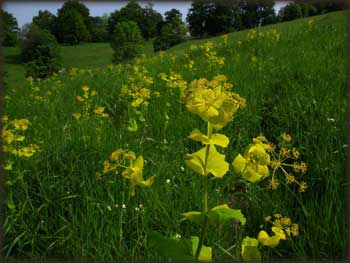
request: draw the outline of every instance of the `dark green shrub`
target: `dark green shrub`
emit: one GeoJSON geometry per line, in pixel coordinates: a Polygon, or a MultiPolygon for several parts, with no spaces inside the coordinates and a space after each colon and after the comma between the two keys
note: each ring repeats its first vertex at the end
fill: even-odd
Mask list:
{"type": "Polygon", "coordinates": [[[153,46],[155,51],[165,50],[186,40],[186,34],[187,30],[181,18],[181,14],[177,9],[173,9],[165,13],[166,20],[161,27],[160,35],[154,39],[153,46]]]}
{"type": "Polygon", "coordinates": [[[290,21],[299,18],[303,17],[302,9],[300,5],[298,4],[293,3],[289,3],[279,11],[279,17],[280,21],[290,21]]]}
{"type": "Polygon", "coordinates": [[[0,24],[1,28],[0,32],[1,36],[1,44],[4,46],[15,46],[17,43],[17,34],[19,30],[18,28],[18,24],[16,18],[11,14],[7,12],[0,9],[0,24]]]}
{"type": "Polygon", "coordinates": [[[139,28],[135,22],[131,21],[121,22],[116,25],[111,41],[111,45],[114,51],[113,58],[113,62],[119,62],[137,57],[142,51],[142,47],[143,39],[139,28]]]}
{"type": "Polygon", "coordinates": [[[65,43],[73,45],[78,44],[82,41],[89,41],[91,38],[91,36],[85,24],[84,25],[84,20],[80,13],[74,9],[63,11],[59,14],[57,20],[57,24],[58,30],[57,35],[59,42],[65,43]]]}
{"type": "Polygon", "coordinates": [[[21,54],[23,62],[27,63],[27,76],[31,76],[37,78],[44,78],[49,76],[56,72],[60,69],[60,51],[59,47],[55,38],[51,33],[46,30],[43,30],[34,25],[29,29],[26,35],[22,42],[21,47],[21,54]]]}

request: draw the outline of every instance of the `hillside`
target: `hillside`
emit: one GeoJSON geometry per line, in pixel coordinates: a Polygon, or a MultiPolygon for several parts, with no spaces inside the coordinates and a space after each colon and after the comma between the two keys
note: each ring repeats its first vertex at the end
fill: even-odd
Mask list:
{"type": "Polygon", "coordinates": [[[336,12],[323,15],[234,33],[210,39],[190,41],[150,57],[144,57],[129,65],[108,65],[110,52],[103,43],[93,52],[88,44],[86,52],[94,56],[78,58],[72,49],[64,51],[64,65],[83,68],[66,70],[46,80],[21,80],[12,74],[23,74],[21,66],[11,62],[10,56],[17,51],[6,50],[10,84],[5,97],[5,112],[9,120],[26,118],[31,122],[27,130],[20,132],[26,139],[16,141],[15,148],[34,143],[32,155],[22,159],[10,152],[6,153],[7,165],[11,164],[7,177],[6,189],[9,199],[4,229],[5,239],[5,254],[9,257],[111,259],[155,259],[155,254],[147,245],[146,239],[154,229],[168,236],[179,234],[186,237],[199,234],[199,227],[187,221],[181,221],[181,213],[201,209],[201,179],[185,165],[186,154],[199,150],[199,143],[191,141],[188,136],[195,128],[205,131],[207,126],[199,117],[188,110],[181,93],[187,90],[193,80],[204,78],[211,80],[218,75],[224,75],[233,86],[232,90],[246,100],[246,107],[238,110],[233,121],[219,131],[230,139],[229,147],[221,150],[230,164],[228,173],[221,179],[210,180],[209,199],[210,208],[223,202],[242,211],[247,221],[243,227],[233,223],[216,225],[220,233],[208,232],[204,245],[212,246],[214,259],[240,260],[241,242],[245,236],[256,237],[258,231],[267,227],[264,217],[280,213],[299,225],[299,235],[284,241],[275,249],[262,249],[264,258],[322,259],[340,259],[343,255],[345,235],[344,216],[344,178],[343,173],[344,147],[344,58],[345,12],[336,12]],[[278,187],[271,191],[271,176],[257,184],[247,183],[234,173],[231,163],[238,153],[244,154],[246,148],[260,133],[276,145],[282,133],[289,133],[292,146],[299,150],[302,159],[307,165],[306,173],[294,173],[298,181],[308,183],[304,194],[296,184],[288,184],[283,173],[277,175],[278,187]],[[129,195],[129,183],[118,174],[109,173],[103,174],[105,160],[118,148],[133,151],[144,158],[143,178],[155,177],[153,185],[145,188],[137,187],[134,198],[129,195]]]}

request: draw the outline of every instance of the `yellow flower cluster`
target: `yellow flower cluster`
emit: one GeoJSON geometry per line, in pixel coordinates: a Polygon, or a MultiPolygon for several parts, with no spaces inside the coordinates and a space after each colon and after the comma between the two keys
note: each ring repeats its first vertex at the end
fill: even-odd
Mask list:
{"type": "MultiPolygon", "coordinates": [[[[114,172],[118,175],[118,169],[124,169],[120,176],[130,181],[130,192],[131,196],[135,196],[135,190],[136,186],[144,187],[148,187],[152,185],[154,181],[154,176],[150,177],[145,181],[142,176],[143,171],[144,161],[143,157],[141,156],[136,157],[135,153],[131,151],[126,151],[121,149],[117,149],[110,155],[109,160],[105,160],[103,164],[104,168],[103,169],[103,174],[114,172]],[[129,162],[129,166],[126,166],[125,162],[129,162]]],[[[96,175],[97,178],[101,178],[101,172],[97,172],[96,175]]]]}
{"type": "Polygon", "coordinates": [[[265,39],[269,40],[273,42],[278,42],[280,39],[280,34],[276,29],[272,29],[265,32],[259,32],[255,29],[250,29],[247,35],[247,40],[250,41],[256,40],[265,39]]]}
{"type": "Polygon", "coordinates": [[[195,50],[199,50],[203,52],[206,60],[204,60],[208,63],[208,67],[211,69],[215,69],[219,68],[224,65],[225,60],[224,57],[218,56],[216,51],[214,49],[214,45],[212,41],[207,41],[207,42],[201,45],[191,45],[189,50],[188,57],[189,58],[191,57],[191,53],[197,51],[195,50]]]}
{"type": "Polygon", "coordinates": [[[93,109],[92,111],[95,115],[96,117],[107,118],[109,115],[103,111],[106,109],[104,107],[95,105],[96,104],[94,98],[97,94],[97,91],[93,89],[90,92],[90,88],[86,85],[85,85],[81,87],[82,92],[83,90],[83,94],[81,97],[80,95],[76,96],[76,100],[82,105],[82,111],[80,112],[75,112],[71,115],[76,119],[78,120],[81,118],[87,118],[89,117],[91,113],[91,109],[93,109]]]}
{"type": "MultiPolygon", "coordinates": [[[[2,132],[3,150],[5,153],[9,153],[15,156],[22,158],[28,158],[32,156],[40,150],[38,145],[34,144],[30,144],[27,146],[21,146],[17,144],[25,140],[25,136],[22,134],[17,134],[27,130],[31,122],[27,119],[15,119],[9,122],[8,115],[3,115],[2,120],[3,125],[2,132]]],[[[12,170],[13,161],[9,160],[5,166],[5,170],[12,170]]]]}
{"type": "Polygon", "coordinates": [[[269,176],[269,172],[268,165],[270,162],[270,155],[266,152],[266,148],[257,140],[255,140],[254,143],[248,146],[247,153],[244,157],[240,154],[235,158],[232,164],[236,173],[241,174],[243,178],[251,182],[256,182],[265,178],[269,176]]]}
{"type": "Polygon", "coordinates": [[[243,157],[239,154],[235,159],[233,163],[236,172],[242,175],[247,181],[254,182],[269,176],[268,166],[272,169],[272,177],[269,179],[268,188],[272,190],[278,189],[279,181],[276,177],[277,175],[277,171],[282,171],[286,183],[291,184],[293,183],[299,185],[299,192],[305,192],[308,184],[304,181],[299,181],[288,171],[288,167],[293,169],[295,172],[305,174],[307,170],[307,165],[303,162],[296,162],[295,160],[300,159],[300,154],[298,150],[294,148],[290,148],[290,143],[292,139],[290,135],[284,132],[280,137],[281,141],[279,149],[272,143],[268,141],[265,137],[261,135],[253,139],[254,144],[248,145],[248,156],[243,157]],[[256,160],[254,162],[254,157],[249,156],[253,149],[255,149],[256,160]],[[294,160],[294,162],[290,162],[294,160]]]}
{"type": "MultiPolygon", "coordinates": [[[[34,101],[43,102],[49,100],[49,98],[52,94],[53,93],[49,90],[42,90],[40,87],[40,85],[34,85],[37,84],[41,84],[37,82],[41,82],[43,81],[39,79],[35,80],[31,77],[28,77],[26,80],[30,89],[31,89],[30,98],[34,101]]],[[[46,79],[42,82],[47,82],[48,80],[46,79]]]]}
{"type": "Polygon", "coordinates": [[[295,237],[299,235],[299,225],[291,222],[291,219],[288,217],[280,215],[282,214],[276,213],[273,218],[270,216],[265,217],[265,221],[271,223],[273,228],[274,227],[277,228],[283,231],[284,233],[284,238],[286,234],[289,238],[289,236],[293,236],[295,237]]]}
{"type": "Polygon", "coordinates": [[[166,87],[170,89],[171,91],[174,89],[179,89],[180,93],[180,98],[183,99],[185,98],[185,91],[187,87],[187,82],[182,78],[181,74],[170,71],[170,74],[168,75],[165,73],[160,73],[159,75],[162,80],[166,82],[166,87]]]}
{"type": "Polygon", "coordinates": [[[187,92],[186,99],[187,103],[186,105],[189,111],[200,116],[204,120],[209,122],[218,130],[224,127],[228,122],[232,120],[234,113],[241,107],[245,107],[245,99],[242,98],[236,93],[231,92],[232,84],[226,82],[227,78],[223,75],[218,75],[210,81],[204,78],[195,80],[190,83],[187,92]]]}
{"type": "Polygon", "coordinates": [[[142,66],[134,65],[131,69],[132,73],[128,77],[128,83],[122,86],[121,93],[122,96],[128,96],[131,100],[131,106],[136,109],[142,107],[147,108],[151,97],[151,91],[150,87],[153,83],[153,79],[148,74],[148,70],[142,66]]]}

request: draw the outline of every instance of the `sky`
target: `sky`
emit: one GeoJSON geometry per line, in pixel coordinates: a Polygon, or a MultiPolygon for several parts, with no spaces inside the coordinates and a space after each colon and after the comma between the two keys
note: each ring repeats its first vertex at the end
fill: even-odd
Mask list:
{"type": "MultiPolygon", "coordinates": [[[[3,9],[12,14],[17,19],[19,27],[21,27],[26,23],[32,22],[32,17],[37,15],[39,10],[47,10],[56,15],[57,11],[62,5],[64,1],[14,1],[5,0],[3,3],[3,9]]],[[[173,8],[178,9],[182,14],[184,22],[185,21],[188,11],[191,6],[191,1],[137,1],[143,7],[147,5],[147,2],[153,2],[153,9],[154,9],[163,15],[167,11],[173,8]]],[[[80,1],[83,3],[89,8],[91,16],[101,16],[107,13],[110,13],[126,5],[127,1],[105,1],[80,1]]],[[[276,1],[275,9],[277,14],[279,9],[288,3],[288,1],[276,1]]]]}

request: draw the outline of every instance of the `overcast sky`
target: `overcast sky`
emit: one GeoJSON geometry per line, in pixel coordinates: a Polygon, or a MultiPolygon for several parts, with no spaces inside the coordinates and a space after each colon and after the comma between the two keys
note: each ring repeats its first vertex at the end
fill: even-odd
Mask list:
{"type": "MultiPolygon", "coordinates": [[[[3,3],[3,8],[8,12],[14,15],[18,22],[19,27],[23,26],[24,24],[32,21],[32,17],[37,15],[39,10],[47,10],[56,15],[58,9],[61,8],[64,1],[8,1],[4,0],[3,3]]],[[[126,5],[127,1],[80,1],[83,3],[89,8],[91,16],[101,16],[107,13],[110,13],[126,5]]],[[[183,20],[185,21],[188,11],[191,5],[191,1],[150,1],[154,4],[153,8],[163,15],[167,11],[173,8],[177,9],[181,12],[183,16],[183,20]]],[[[275,9],[277,14],[279,9],[288,3],[288,1],[276,1],[275,9]]],[[[139,4],[144,7],[148,1],[138,1],[139,4]]]]}

